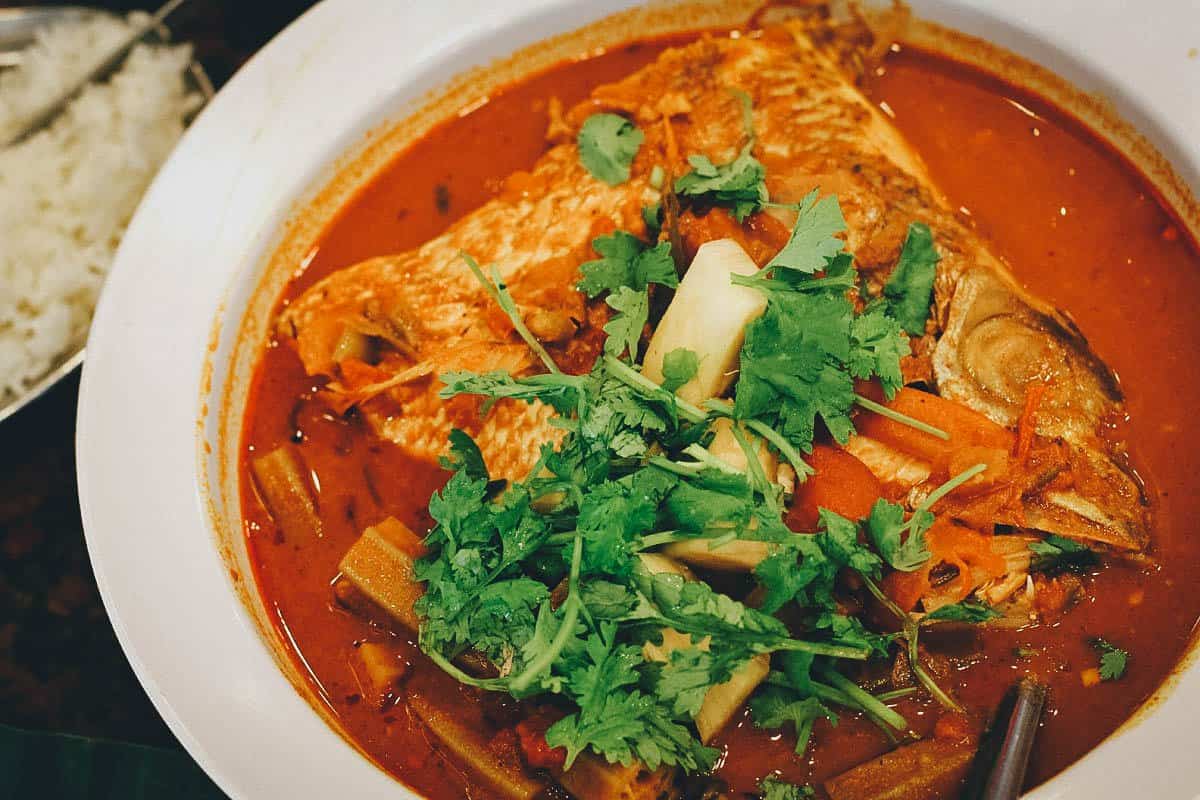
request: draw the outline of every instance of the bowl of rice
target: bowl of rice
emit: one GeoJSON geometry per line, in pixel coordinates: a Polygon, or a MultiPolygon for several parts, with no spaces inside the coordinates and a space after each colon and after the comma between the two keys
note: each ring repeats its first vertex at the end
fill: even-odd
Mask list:
{"type": "MultiPolygon", "coordinates": [[[[192,118],[212,95],[212,89],[187,44],[168,44],[166,29],[156,28],[135,47],[119,70],[105,81],[89,84],[45,129],[0,150],[0,422],[29,403],[81,362],[93,311],[122,236],[145,191],[192,118]]],[[[101,61],[147,23],[148,16],[134,13],[127,18],[88,9],[32,13],[18,9],[0,11],[0,142],[9,141],[38,110],[87,75],[101,61]]]]}

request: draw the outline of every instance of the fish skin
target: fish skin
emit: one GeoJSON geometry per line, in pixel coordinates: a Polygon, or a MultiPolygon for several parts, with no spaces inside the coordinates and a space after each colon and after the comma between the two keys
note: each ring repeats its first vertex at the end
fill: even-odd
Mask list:
{"type": "MultiPolygon", "coordinates": [[[[1023,398],[1010,391],[1000,400],[980,384],[957,346],[979,337],[980,296],[1007,310],[1008,320],[1058,358],[1058,370],[1022,363],[1031,376],[1055,378],[1038,433],[1065,441],[1117,488],[1111,499],[1126,530],[1109,538],[1122,547],[1143,548],[1149,528],[1140,490],[1097,431],[1105,416],[1122,413],[1120,390],[1069,318],[1026,292],[961,214],[949,206],[918,155],[884,114],[858,90],[835,47],[815,44],[806,22],[794,22],[737,39],[704,37],[691,45],[665,50],[656,61],[623,80],[599,87],[564,118],[575,129],[595,111],[617,111],[634,119],[646,136],[627,183],[610,188],[580,167],[574,142],[553,146],[535,165],[522,193],[504,192],[415,251],[371,261],[334,273],[297,298],[280,318],[279,335],[303,344],[305,330],[332,307],[352,321],[367,298],[388,306],[420,310],[414,360],[436,357],[454,338],[510,344],[487,326],[489,300],[457,258],[460,251],[470,252],[480,263],[494,262],[520,303],[523,284],[536,284],[547,265],[572,271],[591,257],[590,239],[616,226],[642,236],[641,207],[660,200],[647,179],[654,165],[666,166],[669,177],[687,172],[687,155],[702,153],[716,163],[732,161],[745,141],[740,105],[731,87],[750,95],[757,141],[753,153],[765,166],[772,200],[796,203],[812,188],[837,194],[848,225],[847,240],[870,294],[879,292],[897,258],[910,221],[924,221],[934,232],[939,254],[929,335],[937,341],[932,359],[938,392],[980,411],[1002,425],[1013,426],[1023,398]]],[[[364,404],[364,413],[379,433],[420,457],[435,460],[453,422],[434,402],[439,381],[431,380],[364,404]]],[[[551,437],[545,413],[516,414],[500,406],[472,431],[487,440],[483,453],[496,474],[518,478],[536,460],[537,444],[551,437]],[[525,442],[525,454],[510,450],[525,442]]],[[[312,374],[329,374],[330,366],[310,357],[305,364],[312,374]]]]}

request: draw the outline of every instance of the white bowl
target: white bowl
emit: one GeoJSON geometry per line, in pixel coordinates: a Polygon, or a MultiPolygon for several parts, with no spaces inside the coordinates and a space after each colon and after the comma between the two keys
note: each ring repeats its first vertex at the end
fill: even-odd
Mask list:
{"type": "MultiPolygon", "coordinates": [[[[409,793],[339,736],[294,687],[302,682],[279,648],[248,572],[231,472],[224,468],[236,451],[237,413],[222,415],[225,402],[236,404],[248,370],[238,330],[263,330],[264,304],[250,302],[292,209],[328,180],[340,156],[361,151],[371,132],[415,109],[420,99],[457,73],[636,4],[627,0],[511,0],[507,3],[443,0],[436,3],[386,3],[375,0],[328,0],[303,16],[248,63],[195,122],[145,198],[125,237],[96,314],[82,383],[78,427],[79,488],[89,550],[110,618],[136,673],[170,727],[205,770],[234,798],[406,797],[409,793]]],[[[1200,184],[1200,61],[1188,52],[1200,44],[1200,4],[1190,1],[1131,4],[1124,0],[962,0],[912,0],[916,13],[994,42],[1049,67],[1087,91],[1100,92],[1164,154],[1194,191],[1200,184]]],[[[1184,798],[1200,794],[1200,759],[1194,758],[1194,709],[1200,708],[1200,670],[1188,669],[1173,682],[1170,697],[1033,794],[1037,798],[1184,798]]]]}

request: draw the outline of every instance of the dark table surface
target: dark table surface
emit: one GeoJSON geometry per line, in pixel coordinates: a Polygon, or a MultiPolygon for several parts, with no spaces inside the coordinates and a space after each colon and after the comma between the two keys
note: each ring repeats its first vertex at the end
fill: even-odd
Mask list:
{"type": "MultiPolygon", "coordinates": [[[[146,697],[118,645],[100,599],[86,551],[76,489],[74,439],[78,381],[77,373],[27,409],[0,426],[0,464],[0,723],[29,730],[62,732],[171,748],[180,748],[146,697]]],[[[197,56],[217,87],[224,83],[243,62],[311,4],[308,0],[191,0],[169,23],[178,38],[194,42],[197,56]]],[[[116,1],[96,3],[116,11],[153,10],[153,3],[116,1]]]]}

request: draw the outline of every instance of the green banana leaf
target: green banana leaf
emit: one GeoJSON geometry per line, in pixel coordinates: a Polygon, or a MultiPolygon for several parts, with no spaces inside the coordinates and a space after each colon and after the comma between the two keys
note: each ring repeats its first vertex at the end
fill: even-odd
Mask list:
{"type": "Polygon", "coordinates": [[[223,800],[225,796],[185,752],[65,734],[26,731],[0,724],[0,800],[27,800],[31,798],[54,798],[64,800],[223,800]]]}

